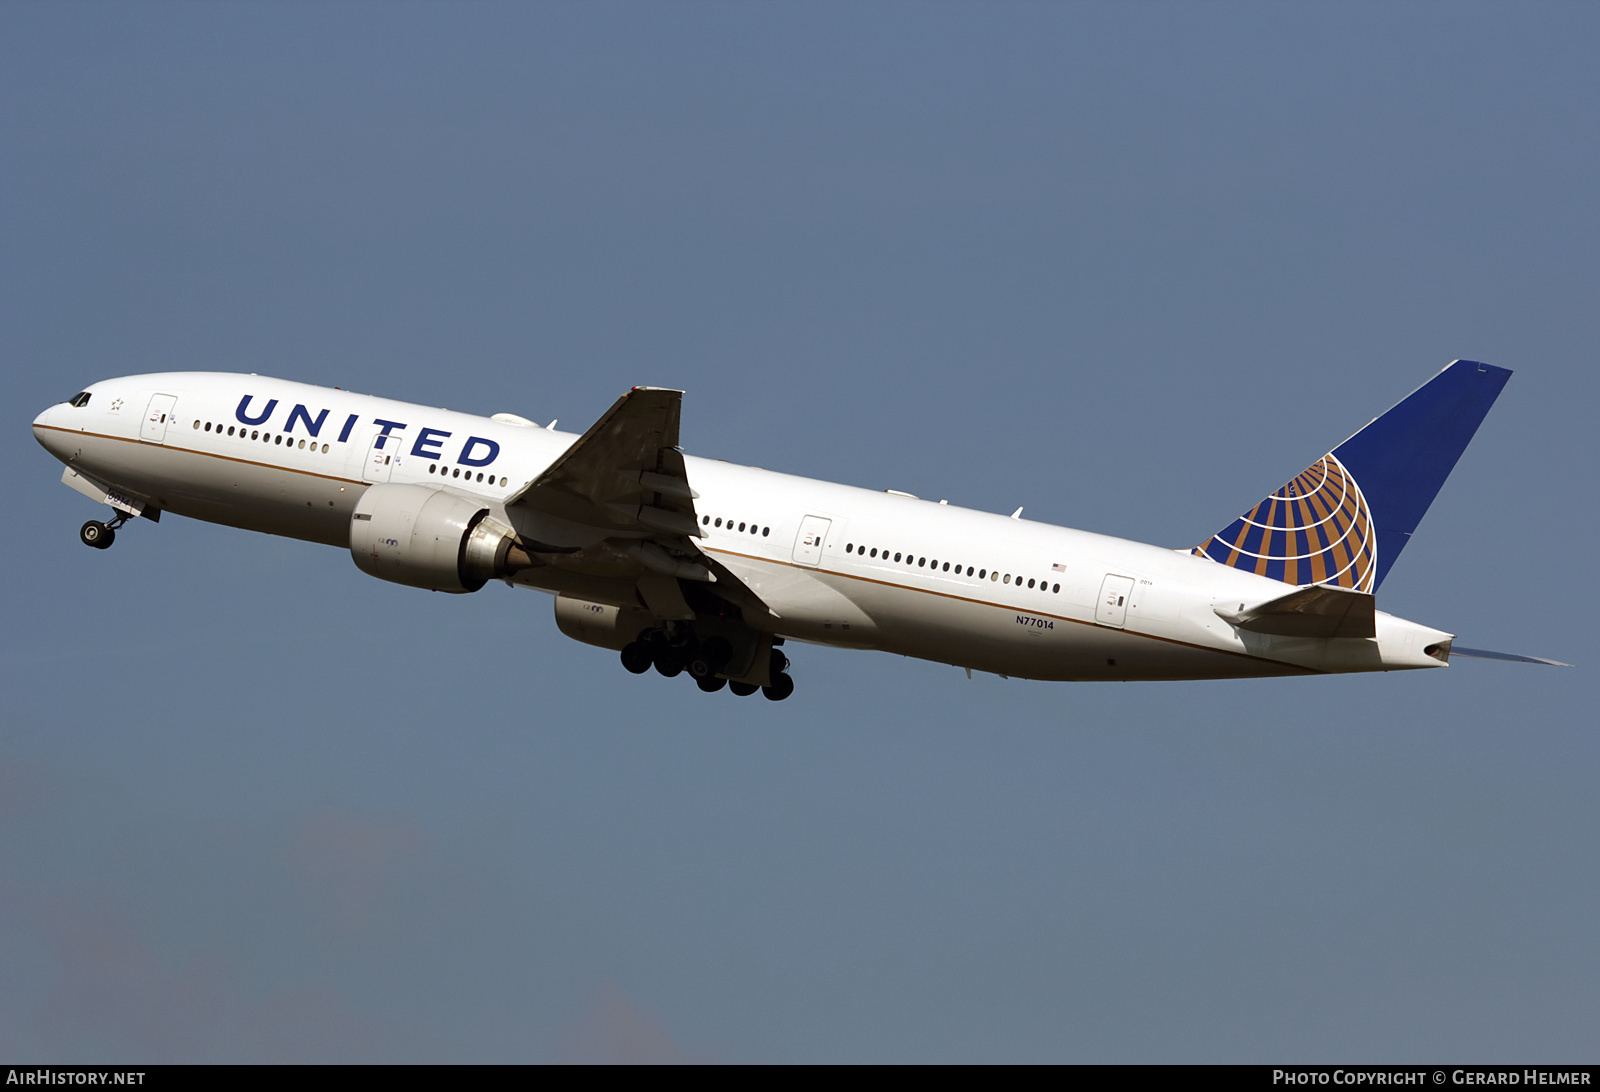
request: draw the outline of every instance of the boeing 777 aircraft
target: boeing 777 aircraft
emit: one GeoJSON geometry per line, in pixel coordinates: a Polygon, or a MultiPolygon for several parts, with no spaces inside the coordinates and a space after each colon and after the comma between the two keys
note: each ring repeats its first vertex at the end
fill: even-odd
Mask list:
{"type": "MultiPolygon", "coordinates": [[[[42,412],[32,424],[37,441],[66,465],[62,481],[117,514],[82,526],[82,542],[103,550],[131,517],[158,520],[163,512],[343,547],[366,574],[435,592],[476,592],[492,580],[553,592],[556,624],[569,638],[618,651],[627,671],[690,675],[702,689],[783,700],[794,691],[784,639],[903,654],[1010,677],[1050,680],[1175,680],[1446,667],[1454,635],[1377,611],[1376,592],[1511,373],[1487,364],[1459,360],[1203,543],[1175,550],[938,503],[689,456],[679,448],[680,391],[634,387],[580,437],[505,412],[486,418],[255,375],[168,372],[105,380],[42,412]]],[[[1455,654],[1555,663],[1455,647],[1455,654]]]]}

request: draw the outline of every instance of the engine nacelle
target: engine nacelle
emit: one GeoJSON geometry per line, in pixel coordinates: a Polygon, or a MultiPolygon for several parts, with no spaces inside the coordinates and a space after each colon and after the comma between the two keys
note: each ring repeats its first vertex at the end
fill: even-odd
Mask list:
{"type": "Polygon", "coordinates": [[[619,607],[586,601],[557,594],[554,607],[556,622],[561,632],[574,640],[619,652],[645,630],[661,624],[660,620],[648,612],[637,607],[619,607]]]}
{"type": "Polygon", "coordinates": [[[490,516],[488,507],[469,498],[421,485],[379,484],[370,487],[358,501],[352,517],[350,538],[352,558],[362,571],[384,580],[439,591],[459,593],[478,591],[491,579],[504,576],[535,564],[518,544],[515,532],[490,516]]]}

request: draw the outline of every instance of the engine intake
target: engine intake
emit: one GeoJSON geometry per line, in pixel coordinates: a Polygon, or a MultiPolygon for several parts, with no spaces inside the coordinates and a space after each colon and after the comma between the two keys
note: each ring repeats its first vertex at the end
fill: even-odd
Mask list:
{"type": "Polygon", "coordinates": [[[491,579],[507,576],[536,563],[518,543],[515,532],[491,516],[488,507],[463,496],[420,485],[380,484],[371,486],[358,501],[352,517],[350,538],[352,559],[363,572],[388,581],[433,590],[457,593],[476,592],[491,579]]]}

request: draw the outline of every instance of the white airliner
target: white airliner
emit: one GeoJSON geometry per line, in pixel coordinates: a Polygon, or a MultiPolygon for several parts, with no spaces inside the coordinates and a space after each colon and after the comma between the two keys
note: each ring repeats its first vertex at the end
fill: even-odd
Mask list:
{"type": "MultiPolygon", "coordinates": [[[[255,375],[168,372],[105,380],[38,415],[33,434],[66,467],[62,481],[117,512],[111,523],[85,522],[81,541],[104,549],[132,516],[158,520],[163,512],[347,548],[359,569],[385,580],[440,592],[475,592],[493,580],[553,592],[557,626],[573,639],[617,651],[630,672],[688,673],[701,688],[784,699],[794,691],[784,639],[907,655],[1010,677],[1052,680],[1178,680],[1444,667],[1450,659],[1453,635],[1375,610],[1375,592],[1511,373],[1503,368],[1459,360],[1202,545],[1174,550],[933,502],[688,456],[679,450],[680,391],[643,387],[628,391],[581,437],[504,412],[487,418],[255,375]]],[[[1555,662],[1458,648],[1456,654],[1555,662]]]]}

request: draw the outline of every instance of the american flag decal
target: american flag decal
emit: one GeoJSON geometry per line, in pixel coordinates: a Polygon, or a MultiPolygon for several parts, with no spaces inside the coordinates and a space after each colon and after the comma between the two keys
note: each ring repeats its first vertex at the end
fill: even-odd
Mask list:
{"type": "Polygon", "coordinates": [[[1061,563],[1056,563],[1052,565],[1052,571],[1059,572],[1066,572],[1066,566],[1061,563]]]}

